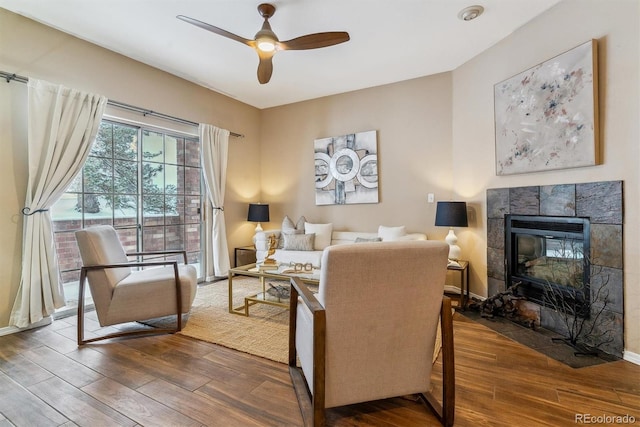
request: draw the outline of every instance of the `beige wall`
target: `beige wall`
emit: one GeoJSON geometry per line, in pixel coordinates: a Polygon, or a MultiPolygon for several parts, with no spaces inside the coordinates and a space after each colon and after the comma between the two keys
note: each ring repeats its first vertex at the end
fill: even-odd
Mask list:
{"type": "MultiPolygon", "coordinates": [[[[197,122],[209,123],[246,135],[243,139],[230,138],[228,177],[225,210],[230,248],[250,244],[253,228],[246,220],[247,203],[256,199],[260,191],[259,179],[260,161],[257,150],[259,138],[259,110],[176,77],[1,9],[0,10],[0,70],[40,79],[104,95],[111,99],[197,122]]],[[[0,328],[7,326],[10,312],[20,280],[22,241],[22,220],[18,214],[25,201],[27,164],[26,137],[26,85],[19,83],[0,83],[0,142],[3,154],[0,158],[0,222],[0,309],[0,328]]],[[[167,121],[169,127],[175,126],[167,121]]]]}
{"type": "Polygon", "coordinates": [[[431,76],[264,110],[261,117],[261,177],[263,202],[270,202],[273,221],[264,228],[280,228],[280,222],[285,214],[296,220],[302,214],[311,222],[330,222],[339,230],[377,231],[379,225],[395,226],[404,224],[409,231],[424,232],[433,237],[443,237],[447,231],[434,228],[435,204],[427,204],[427,193],[434,193],[437,199],[448,199],[451,185],[451,73],[445,73],[431,76]],[[379,203],[323,206],[315,206],[313,143],[315,139],[375,129],[378,133],[379,187],[379,203]]]}
{"type": "Polygon", "coordinates": [[[640,329],[634,326],[640,324],[639,230],[636,219],[640,213],[639,172],[640,149],[639,68],[640,59],[639,4],[636,0],[568,0],[561,3],[493,47],[457,69],[453,73],[453,187],[458,195],[477,207],[478,225],[459,234],[460,242],[465,257],[470,259],[473,267],[472,292],[486,296],[486,213],[485,204],[486,188],[557,184],[613,180],[624,180],[625,213],[624,236],[626,350],[640,355],[640,329]],[[603,164],[598,166],[509,176],[495,176],[493,96],[493,85],[536,64],[583,43],[591,39],[598,39],[600,82],[600,115],[603,164]]]}

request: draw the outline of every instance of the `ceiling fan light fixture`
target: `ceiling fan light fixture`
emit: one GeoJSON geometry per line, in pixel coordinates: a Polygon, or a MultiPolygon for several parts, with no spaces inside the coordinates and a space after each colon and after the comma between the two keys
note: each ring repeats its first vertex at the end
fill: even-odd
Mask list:
{"type": "Polygon", "coordinates": [[[481,5],[475,5],[474,6],[470,6],[463,9],[458,13],[458,18],[464,21],[470,21],[477,18],[483,13],[484,9],[481,5]]]}
{"type": "Polygon", "coordinates": [[[269,38],[262,38],[256,40],[256,45],[258,49],[264,52],[271,52],[275,51],[276,47],[276,45],[275,41],[269,38]]]}

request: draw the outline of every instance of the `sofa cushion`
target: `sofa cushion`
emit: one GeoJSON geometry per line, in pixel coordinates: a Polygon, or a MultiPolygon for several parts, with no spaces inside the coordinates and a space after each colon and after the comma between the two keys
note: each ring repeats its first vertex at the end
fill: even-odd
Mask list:
{"type": "Polygon", "coordinates": [[[384,226],[379,226],[378,233],[378,237],[381,237],[383,241],[392,241],[397,240],[401,237],[406,235],[406,230],[405,226],[390,227],[384,226]]]}
{"type": "Polygon", "coordinates": [[[305,222],[304,229],[306,234],[315,234],[314,250],[323,250],[331,244],[333,227],[333,223],[323,224],[316,224],[305,222]]]}
{"type": "Polygon", "coordinates": [[[381,242],[382,240],[382,238],[380,237],[368,238],[361,237],[357,237],[354,242],[357,243],[376,242],[381,242]]]}
{"type": "Polygon", "coordinates": [[[314,250],[315,234],[283,234],[284,240],[284,250],[310,251],[314,250]]]}

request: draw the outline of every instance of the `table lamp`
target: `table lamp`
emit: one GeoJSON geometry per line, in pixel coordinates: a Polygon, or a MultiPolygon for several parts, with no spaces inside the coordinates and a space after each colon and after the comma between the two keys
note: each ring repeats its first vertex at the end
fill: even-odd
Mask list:
{"type": "Polygon", "coordinates": [[[450,227],[449,233],[444,240],[449,244],[449,260],[458,260],[460,256],[461,251],[460,247],[456,244],[458,239],[454,232],[453,227],[468,227],[466,202],[450,201],[446,202],[438,202],[437,206],[435,224],[437,226],[446,226],[450,227]]]}
{"type": "Polygon", "coordinates": [[[257,233],[263,230],[260,222],[269,222],[269,204],[258,204],[250,203],[248,211],[247,221],[257,223],[255,230],[256,234],[257,233]]]}

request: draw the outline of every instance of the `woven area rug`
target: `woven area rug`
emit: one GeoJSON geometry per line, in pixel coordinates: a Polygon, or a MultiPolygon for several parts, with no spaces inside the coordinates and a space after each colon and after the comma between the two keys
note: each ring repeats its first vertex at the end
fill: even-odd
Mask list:
{"type": "MultiPolygon", "coordinates": [[[[228,313],[228,280],[223,280],[198,287],[196,297],[186,325],[180,333],[193,338],[213,343],[254,355],[260,356],[281,363],[287,363],[288,357],[288,334],[289,312],[286,308],[272,306],[264,304],[257,304],[250,307],[249,317],[228,313]]],[[[234,306],[243,305],[244,297],[262,290],[259,281],[255,278],[236,276],[233,281],[233,294],[234,306]]],[[[285,282],[271,282],[275,284],[281,284],[285,282]]]]}
{"type": "MultiPolygon", "coordinates": [[[[263,304],[257,304],[250,307],[249,317],[228,313],[228,280],[223,280],[199,287],[188,320],[180,333],[193,338],[213,343],[250,354],[266,358],[283,364],[288,362],[288,339],[289,309],[263,304]]],[[[249,277],[235,276],[233,282],[233,295],[234,307],[244,304],[244,297],[262,290],[258,279],[249,277]]],[[[435,362],[439,354],[441,343],[439,326],[433,360],[435,362]]],[[[277,281],[268,281],[276,285],[287,285],[287,282],[277,281]]]]}

